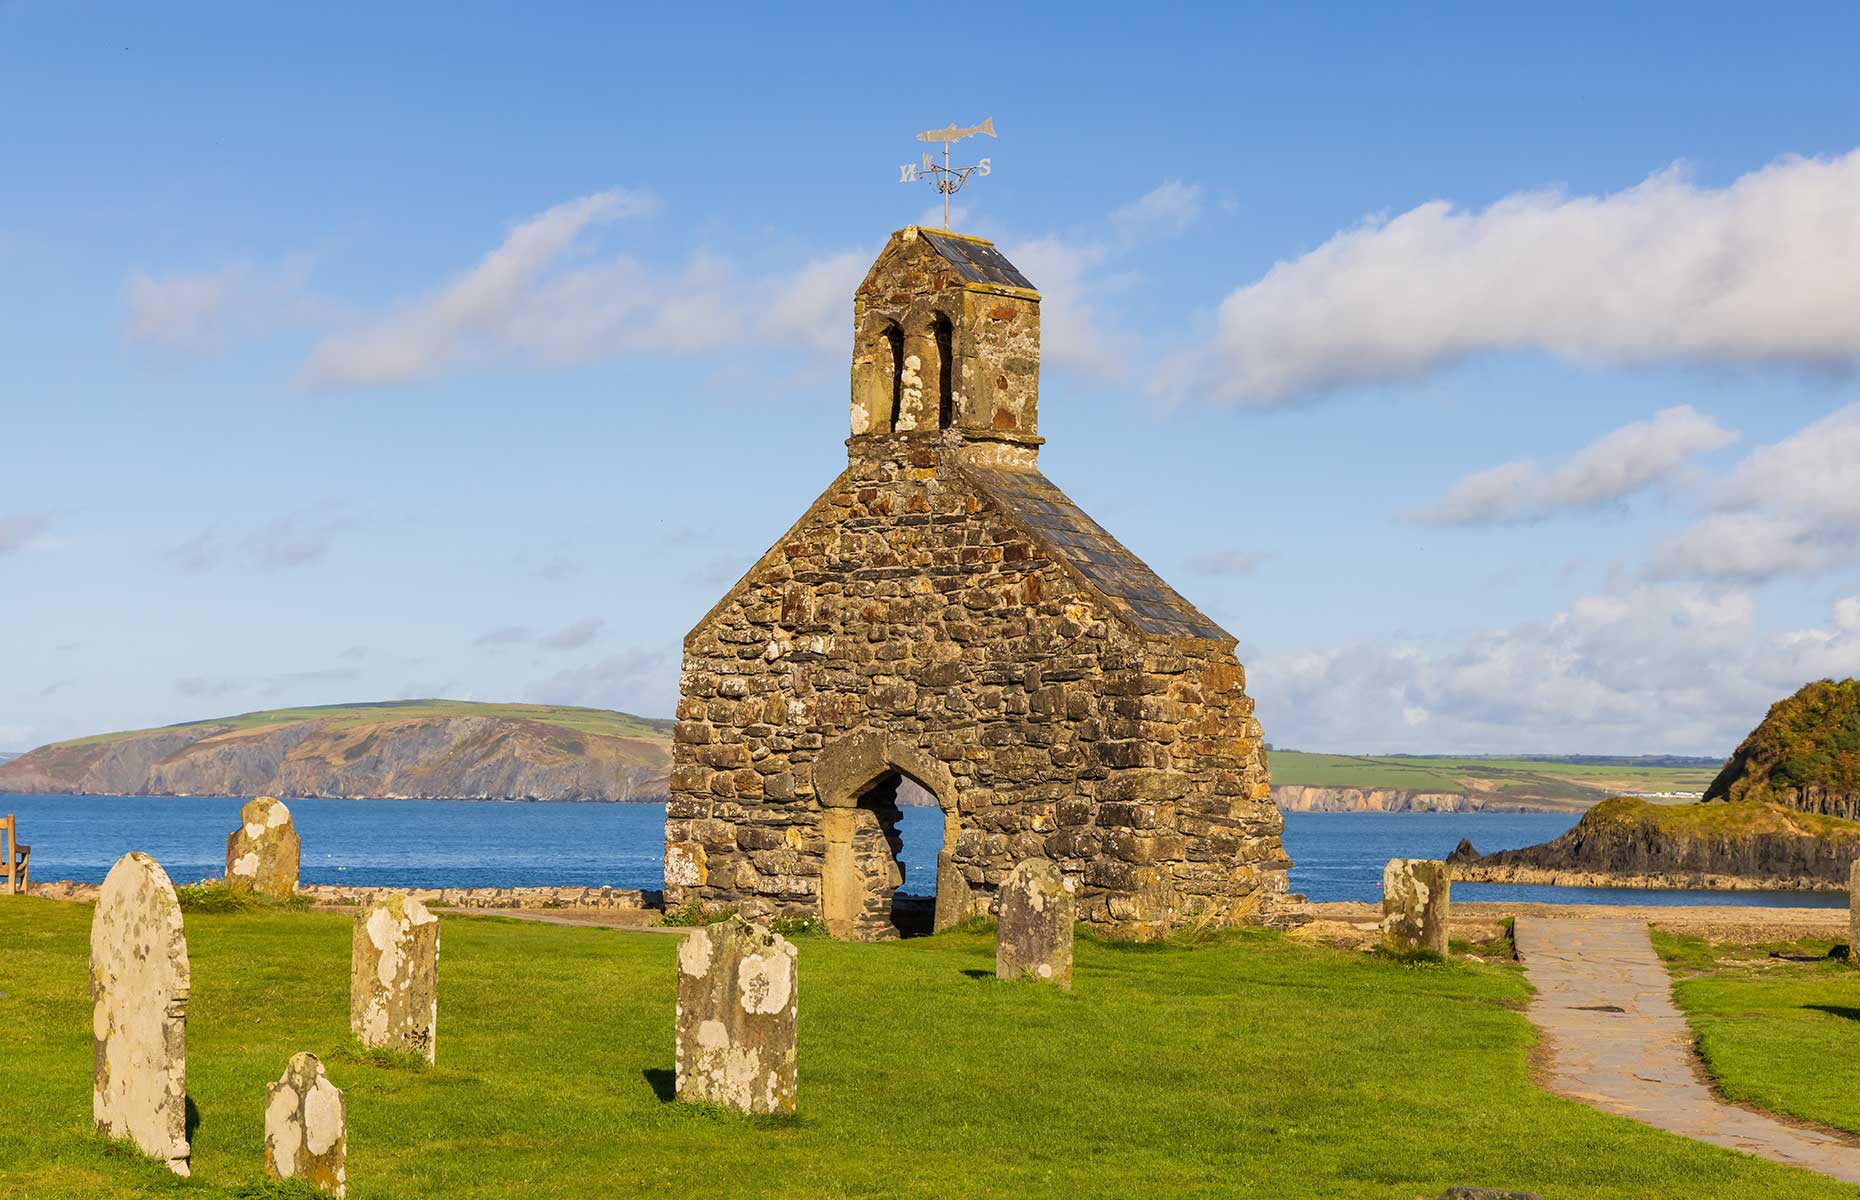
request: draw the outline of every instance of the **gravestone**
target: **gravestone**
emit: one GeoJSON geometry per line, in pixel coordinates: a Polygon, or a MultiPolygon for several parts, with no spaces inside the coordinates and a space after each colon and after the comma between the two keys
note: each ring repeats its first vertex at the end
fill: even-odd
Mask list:
{"type": "Polygon", "coordinates": [[[188,1176],[190,1150],[186,1131],[185,1022],[190,985],[190,968],[180,908],[171,882],[161,866],[145,854],[132,851],[113,865],[98,894],[91,930],[90,980],[93,1003],[94,1063],[93,1114],[97,1130],[109,1137],[132,1140],[145,1154],[165,1160],[177,1175],[188,1176]]]}
{"type": "Polygon", "coordinates": [[[301,845],[288,808],[274,797],[260,796],[241,807],[241,826],[228,835],[224,884],[230,889],[279,897],[289,897],[297,886],[301,845]]]}
{"type": "Polygon", "coordinates": [[[998,920],[997,977],[1001,979],[1036,978],[1070,991],[1072,975],[1074,904],[1060,869],[1048,859],[1029,859],[1015,867],[1001,888],[998,920]]]}
{"type": "Polygon", "coordinates": [[[678,1100],[708,1102],[754,1114],[791,1113],[795,1110],[797,1082],[797,950],[789,941],[763,927],[734,916],[723,922],[694,930],[680,945],[676,1019],[675,1074],[678,1100]]]}
{"type": "Polygon", "coordinates": [[[346,1189],[346,1111],[343,1093],[330,1082],[318,1057],[305,1051],[292,1056],[282,1077],[268,1086],[265,1119],[265,1160],[267,1173],[273,1178],[298,1180],[339,1197],[346,1189]]]}
{"type": "Polygon", "coordinates": [[[1860,966],[1860,861],[1855,861],[1850,870],[1849,961],[1860,966]]]}
{"type": "Polygon", "coordinates": [[[439,953],[439,922],[418,899],[396,895],[357,913],[352,944],[351,1029],[365,1046],[419,1054],[433,1062],[436,1056],[437,968],[439,953]]]}
{"type": "Polygon", "coordinates": [[[1387,944],[1397,951],[1423,950],[1444,956],[1448,950],[1449,908],[1449,873],[1447,863],[1437,860],[1398,859],[1389,860],[1384,872],[1381,927],[1387,944]]]}

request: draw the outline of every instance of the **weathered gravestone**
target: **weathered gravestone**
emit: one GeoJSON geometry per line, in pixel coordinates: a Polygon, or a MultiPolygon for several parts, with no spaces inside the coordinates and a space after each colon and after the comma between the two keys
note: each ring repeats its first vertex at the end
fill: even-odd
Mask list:
{"type": "Polygon", "coordinates": [[[242,806],[240,827],[228,835],[224,884],[231,890],[253,892],[286,898],[293,893],[298,881],[301,845],[288,808],[274,797],[259,797],[242,806]]]}
{"type": "Polygon", "coordinates": [[[185,1020],[190,984],[190,966],[179,904],[171,882],[161,866],[144,853],[132,852],[113,865],[99,892],[92,922],[90,972],[93,1007],[94,1057],[93,1116],[99,1133],[133,1141],[144,1153],[165,1160],[176,1174],[188,1176],[190,1149],[186,1132],[185,1020]]]}
{"type": "Polygon", "coordinates": [[[298,1180],[340,1197],[346,1189],[346,1111],[343,1093],[330,1082],[317,1055],[305,1052],[292,1056],[281,1079],[268,1086],[265,1119],[265,1161],[268,1174],[273,1178],[298,1180]]]}
{"type": "Polygon", "coordinates": [[[1072,979],[1074,904],[1058,866],[1046,859],[1028,859],[1014,868],[1000,890],[996,976],[1001,979],[1032,977],[1070,990],[1072,979]]]}
{"type": "Polygon", "coordinates": [[[437,1013],[437,965],[439,954],[439,922],[418,899],[395,895],[358,913],[354,926],[352,952],[351,1028],[365,1046],[420,1054],[434,1062],[437,1013]]]}
{"type": "Polygon", "coordinates": [[[733,916],[726,921],[694,930],[680,945],[676,1019],[675,1075],[678,1100],[712,1103],[756,1114],[791,1113],[795,1110],[797,1082],[797,950],[790,942],[766,928],[733,916]]]}
{"type": "Polygon", "coordinates": [[[1855,861],[1850,870],[1849,961],[1856,965],[1860,965],[1860,861],[1855,861]]]}
{"type": "Polygon", "coordinates": [[[1445,956],[1448,950],[1449,906],[1449,871],[1446,863],[1438,860],[1398,859],[1388,861],[1383,876],[1383,917],[1381,927],[1388,945],[1397,951],[1422,950],[1445,956]]]}

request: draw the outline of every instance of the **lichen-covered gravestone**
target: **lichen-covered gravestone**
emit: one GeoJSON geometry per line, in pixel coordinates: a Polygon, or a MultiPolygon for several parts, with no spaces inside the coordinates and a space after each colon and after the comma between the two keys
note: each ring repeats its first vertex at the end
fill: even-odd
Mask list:
{"type": "Polygon", "coordinates": [[[346,1113],[343,1093],[330,1082],[317,1055],[305,1052],[293,1056],[280,1080],[268,1086],[265,1119],[265,1161],[268,1174],[273,1178],[296,1179],[340,1197],[346,1188],[346,1113]]]}
{"type": "Polygon", "coordinates": [[[1050,859],[1029,859],[1016,866],[1000,890],[996,976],[1001,979],[1033,977],[1069,990],[1072,982],[1074,903],[1061,871],[1050,859]]]}
{"type": "Polygon", "coordinates": [[[1388,945],[1397,951],[1422,950],[1445,956],[1448,950],[1450,871],[1444,861],[1401,859],[1389,860],[1384,872],[1381,927],[1388,945]]]}
{"type": "Polygon", "coordinates": [[[1855,861],[1850,870],[1849,962],[1860,965],[1860,861],[1855,861]]]}
{"type": "Polygon", "coordinates": [[[93,1115],[99,1133],[133,1141],[143,1152],[166,1161],[175,1174],[188,1176],[190,1148],[186,1137],[185,1018],[190,986],[190,966],[179,904],[171,882],[161,866],[144,853],[132,852],[113,865],[99,892],[92,922],[90,972],[93,1007],[94,1057],[93,1115]]]}
{"type": "Polygon", "coordinates": [[[351,1013],[351,1029],[365,1046],[419,1054],[435,1062],[439,922],[417,898],[396,896],[358,912],[353,933],[351,1013]]]}
{"type": "Polygon", "coordinates": [[[240,827],[228,835],[224,884],[230,889],[280,897],[289,897],[297,886],[301,846],[288,807],[273,797],[261,796],[242,806],[240,827]]]}
{"type": "Polygon", "coordinates": [[[766,928],[733,916],[726,921],[694,930],[679,946],[675,1054],[676,1095],[679,1100],[711,1103],[758,1114],[792,1113],[795,1109],[797,1081],[797,951],[793,944],[766,928]]]}

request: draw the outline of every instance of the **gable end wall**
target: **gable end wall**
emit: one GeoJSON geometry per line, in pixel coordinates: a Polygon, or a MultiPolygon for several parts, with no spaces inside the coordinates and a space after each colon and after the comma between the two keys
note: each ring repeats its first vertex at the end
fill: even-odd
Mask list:
{"type": "Polygon", "coordinates": [[[941,765],[947,774],[930,781],[948,815],[939,921],[956,889],[968,912],[987,913],[1009,870],[1029,857],[1050,857],[1066,872],[1084,919],[1110,932],[1149,937],[1188,920],[1228,924],[1263,919],[1286,887],[1280,816],[1270,802],[1266,760],[1243,673],[1228,644],[1141,636],[959,472],[954,461],[959,439],[932,435],[855,439],[850,469],[686,639],[666,834],[667,906],[737,907],[751,917],[817,914],[825,844],[814,766],[824,748],[859,732],[941,765]]]}

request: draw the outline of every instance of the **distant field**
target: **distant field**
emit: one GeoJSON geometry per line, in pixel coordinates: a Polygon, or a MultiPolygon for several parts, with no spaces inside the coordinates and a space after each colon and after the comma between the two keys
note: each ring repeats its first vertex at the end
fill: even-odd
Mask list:
{"type": "Polygon", "coordinates": [[[1702,792],[1718,771],[1718,765],[1653,766],[1629,760],[1598,762],[1443,756],[1354,756],[1275,750],[1268,755],[1274,785],[1426,791],[1466,794],[1483,793],[1511,799],[1533,799],[1581,805],[1609,795],[1625,793],[1702,792]]]}
{"type": "MultiPolygon", "coordinates": [[[[213,725],[244,729],[307,720],[327,721],[332,729],[376,724],[386,720],[465,716],[537,720],[585,732],[621,737],[660,739],[669,737],[675,721],[642,718],[624,713],[586,707],[522,704],[495,704],[446,700],[404,700],[385,702],[304,707],[259,711],[230,717],[182,723],[161,728],[182,729],[213,725]]],[[[72,740],[61,744],[74,748],[152,732],[147,729],[106,733],[72,740]]]]}

